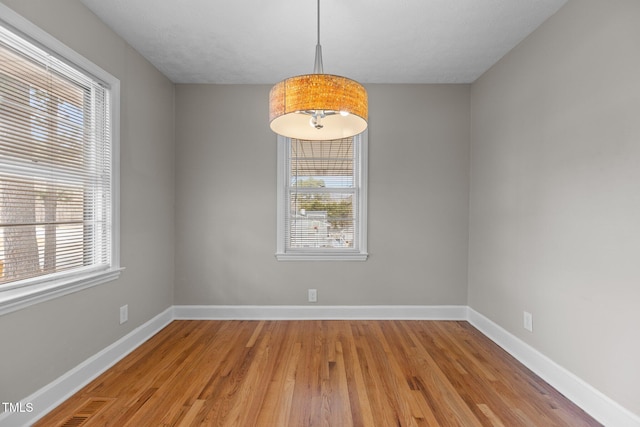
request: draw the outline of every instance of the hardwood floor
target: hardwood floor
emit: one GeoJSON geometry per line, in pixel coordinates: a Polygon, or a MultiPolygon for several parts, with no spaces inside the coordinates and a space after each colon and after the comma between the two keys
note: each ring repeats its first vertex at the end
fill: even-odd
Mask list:
{"type": "Polygon", "coordinates": [[[175,321],[41,420],[36,426],[296,426],[506,426],[594,426],[598,423],[480,333],[467,322],[443,321],[175,321]]]}

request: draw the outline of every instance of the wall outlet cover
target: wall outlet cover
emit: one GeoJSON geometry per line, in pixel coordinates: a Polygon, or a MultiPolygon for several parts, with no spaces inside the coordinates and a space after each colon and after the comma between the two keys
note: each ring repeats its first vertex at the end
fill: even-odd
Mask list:
{"type": "Polygon", "coordinates": [[[128,321],[128,305],[125,305],[120,307],[120,324],[122,324],[128,321]]]}
{"type": "Polygon", "coordinates": [[[533,327],[532,314],[526,311],[524,311],[524,328],[530,332],[533,332],[533,327]]]}

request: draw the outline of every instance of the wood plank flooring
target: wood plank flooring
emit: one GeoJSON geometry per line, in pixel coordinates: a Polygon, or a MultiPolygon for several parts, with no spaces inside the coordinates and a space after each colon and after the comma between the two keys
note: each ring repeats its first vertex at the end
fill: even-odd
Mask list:
{"type": "Polygon", "coordinates": [[[599,424],[466,322],[444,321],[174,321],[144,344],[42,419],[36,426],[296,426],[381,426],[506,426],[595,426],[599,424]]]}

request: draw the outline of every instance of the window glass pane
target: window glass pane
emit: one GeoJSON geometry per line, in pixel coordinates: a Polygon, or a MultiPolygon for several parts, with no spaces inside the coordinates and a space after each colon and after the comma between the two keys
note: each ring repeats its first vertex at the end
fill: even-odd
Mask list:
{"type": "Polygon", "coordinates": [[[355,219],[353,205],[353,194],[337,193],[326,193],[292,192],[290,197],[291,205],[289,216],[290,248],[353,248],[354,238],[354,227],[355,219]]]}
{"type": "Polygon", "coordinates": [[[278,136],[278,186],[277,259],[282,261],[295,260],[307,261],[316,260],[344,260],[363,261],[367,259],[366,218],[366,179],[367,175],[366,154],[366,133],[352,137],[334,140],[300,140],[278,136]]]}
{"type": "Polygon", "coordinates": [[[291,144],[290,173],[292,186],[305,187],[338,188],[353,187],[354,183],[353,174],[353,137],[335,140],[325,141],[309,141],[292,139],[291,144]]]}
{"type": "Polygon", "coordinates": [[[74,167],[82,164],[85,146],[83,142],[86,135],[85,112],[90,110],[90,92],[88,88],[50,71],[43,65],[32,63],[6,46],[0,45],[0,118],[2,116],[0,146],[0,151],[14,158],[24,159],[45,164],[54,164],[74,167]]]}
{"type": "Polygon", "coordinates": [[[0,285],[21,286],[35,281],[13,284],[25,279],[89,267],[108,267],[111,262],[112,201],[111,184],[112,177],[109,90],[91,77],[52,56],[0,26],[0,285]]]}
{"type": "Polygon", "coordinates": [[[87,254],[84,238],[84,190],[82,186],[66,185],[34,180],[23,180],[0,175],[0,262],[2,269],[0,276],[0,284],[48,273],[57,272],[84,265],[87,254]]]}
{"type": "Polygon", "coordinates": [[[290,147],[290,182],[289,249],[314,248],[354,248],[354,227],[356,219],[354,208],[354,144],[353,137],[335,140],[313,141],[291,139],[290,147]]]}

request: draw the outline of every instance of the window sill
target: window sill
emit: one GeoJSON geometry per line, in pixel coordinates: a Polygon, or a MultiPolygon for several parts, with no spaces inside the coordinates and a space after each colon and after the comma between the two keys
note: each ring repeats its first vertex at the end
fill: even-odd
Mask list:
{"type": "Polygon", "coordinates": [[[275,256],[278,261],[366,261],[368,257],[368,253],[320,253],[317,252],[313,253],[276,253],[275,256]]]}
{"type": "Polygon", "coordinates": [[[0,315],[2,315],[25,308],[32,305],[59,297],[108,282],[117,279],[120,275],[123,268],[111,268],[111,269],[95,272],[86,272],[68,277],[47,281],[41,283],[0,291],[0,315]]]}

